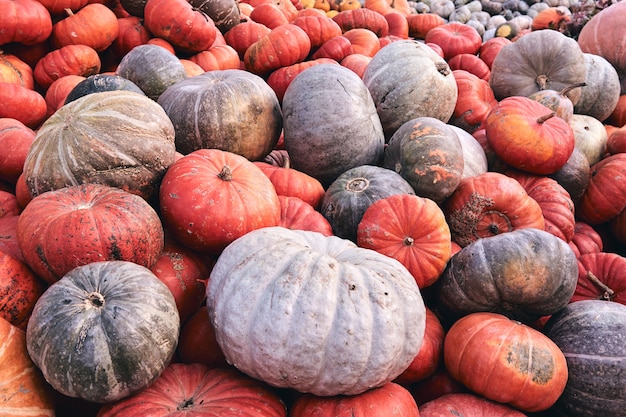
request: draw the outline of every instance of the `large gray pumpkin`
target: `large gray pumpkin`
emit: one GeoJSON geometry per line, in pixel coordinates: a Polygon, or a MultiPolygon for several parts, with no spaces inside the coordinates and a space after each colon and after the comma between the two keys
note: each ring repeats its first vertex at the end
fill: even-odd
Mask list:
{"type": "Polygon", "coordinates": [[[587,69],[586,84],[581,90],[581,96],[574,108],[574,113],[587,115],[602,121],[606,120],[617,106],[620,95],[621,88],[619,74],[615,68],[611,63],[601,56],[589,53],[584,53],[585,61],[587,69]]]}
{"type": "MultiPolygon", "coordinates": [[[[538,91],[548,89],[560,91],[567,87],[585,82],[587,69],[583,52],[575,40],[555,30],[539,30],[527,34],[521,37],[516,41],[504,46],[493,61],[489,81],[497,100],[501,100],[510,96],[528,96],[538,91]]],[[[581,95],[581,88],[574,88],[566,94],[575,106],[581,95]]]]}
{"type": "Polygon", "coordinates": [[[293,167],[319,180],[326,187],[341,174],[351,168],[363,165],[376,165],[381,161],[384,148],[384,137],[381,123],[371,96],[363,81],[352,71],[342,66],[330,64],[319,64],[306,69],[295,77],[285,92],[282,103],[284,123],[284,141],[293,167]]]}
{"type": "Polygon", "coordinates": [[[372,96],[387,139],[405,122],[418,117],[432,117],[447,123],[453,115],[458,95],[458,88],[452,71],[444,59],[426,44],[412,40],[400,40],[383,47],[372,59],[363,75],[363,79],[372,96]]]}
{"type": "Polygon", "coordinates": [[[28,353],[51,386],[62,394],[98,403],[111,402],[128,396],[148,386],[156,380],[169,363],[176,349],[179,334],[180,320],[175,301],[169,289],[148,269],[135,263],[124,261],[102,261],[77,267],[49,287],[37,301],[28,324],[26,336],[28,353]]]}
{"type": "Polygon", "coordinates": [[[207,306],[218,342],[227,360],[242,371],[271,385],[325,396],[360,393],[394,379],[408,367],[421,347],[425,328],[425,306],[414,278],[398,261],[374,251],[358,247],[351,241],[314,232],[293,230],[280,227],[268,227],[250,232],[231,243],[220,255],[212,271],[207,288],[207,306]]]}
{"type": "Polygon", "coordinates": [[[182,80],[171,86],[159,97],[158,102],[164,109],[174,124],[176,135],[176,150],[183,154],[187,154],[199,149],[218,149],[238,154],[250,160],[259,160],[264,158],[276,145],[282,130],[282,114],[278,99],[273,89],[260,77],[244,70],[231,69],[211,71],[182,80]]]}

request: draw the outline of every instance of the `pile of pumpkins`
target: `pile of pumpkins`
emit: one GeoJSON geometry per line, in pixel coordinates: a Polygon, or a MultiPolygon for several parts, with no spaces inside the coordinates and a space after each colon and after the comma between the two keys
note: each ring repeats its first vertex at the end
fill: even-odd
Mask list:
{"type": "Polygon", "coordinates": [[[587,416],[626,417],[626,49],[626,3],[386,1],[324,0],[144,0],[0,0],[0,146],[0,415],[121,417],[202,415],[286,417],[357,416],[587,416]]]}

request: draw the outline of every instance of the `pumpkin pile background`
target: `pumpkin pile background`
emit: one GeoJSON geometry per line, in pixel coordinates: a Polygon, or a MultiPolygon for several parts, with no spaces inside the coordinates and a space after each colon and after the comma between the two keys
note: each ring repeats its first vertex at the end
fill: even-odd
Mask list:
{"type": "Polygon", "coordinates": [[[626,416],[626,121],[626,2],[612,0],[208,0],[0,0],[0,416],[370,416],[626,416]]]}

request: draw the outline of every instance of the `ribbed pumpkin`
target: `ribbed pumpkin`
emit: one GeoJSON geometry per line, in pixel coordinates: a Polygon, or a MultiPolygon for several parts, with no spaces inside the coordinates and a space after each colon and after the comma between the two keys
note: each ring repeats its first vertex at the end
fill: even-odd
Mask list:
{"type": "Polygon", "coordinates": [[[25,160],[31,145],[35,137],[35,132],[17,119],[9,118],[0,118],[0,147],[4,150],[0,156],[0,180],[15,184],[20,175],[22,174],[25,160]]]}
{"type": "Polygon", "coordinates": [[[144,415],[148,412],[151,417],[165,417],[180,413],[198,416],[215,416],[230,417],[260,415],[267,417],[286,417],[285,405],[277,394],[263,383],[252,379],[233,369],[212,369],[205,365],[172,363],[152,385],[136,395],[124,399],[120,401],[103,406],[96,417],[123,417],[131,415],[144,415]]]}
{"type": "Polygon", "coordinates": [[[454,192],[462,178],[464,167],[463,150],[458,136],[451,126],[434,117],[417,117],[406,122],[394,132],[385,150],[383,166],[400,174],[413,188],[418,196],[431,199],[438,203],[442,202],[454,192]]]}
{"type": "Polygon", "coordinates": [[[99,183],[120,188],[149,200],[157,195],[160,182],[165,171],[175,161],[174,126],[165,112],[157,103],[145,96],[130,91],[107,91],[88,95],[65,105],[52,115],[38,130],[24,164],[24,176],[30,193],[35,196],[47,191],[85,183],[99,183]]]}
{"type": "Polygon", "coordinates": [[[623,179],[626,174],[626,153],[618,153],[618,154],[607,156],[597,163],[591,166],[589,183],[581,199],[576,208],[578,217],[582,220],[592,225],[600,224],[608,221],[614,218],[626,208],[626,181],[618,181],[617,178],[623,179]]]}
{"type": "Polygon", "coordinates": [[[401,40],[390,44],[380,50],[372,60],[363,75],[363,80],[371,94],[384,129],[385,136],[388,140],[397,129],[409,120],[420,117],[432,117],[448,123],[453,114],[458,94],[458,88],[452,71],[444,59],[428,46],[415,40],[401,40]]]}
{"type": "Polygon", "coordinates": [[[428,287],[435,282],[443,271],[451,255],[451,234],[443,213],[439,206],[432,200],[409,194],[396,194],[374,201],[364,212],[357,229],[357,242],[360,247],[371,249],[398,260],[410,271],[420,288],[428,287]]]}
{"type": "Polygon", "coordinates": [[[507,405],[488,400],[482,396],[470,393],[452,393],[445,394],[420,406],[420,417],[447,417],[470,416],[499,417],[524,417],[527,415],[507,405]]]}
{"type": "Polygon", "coordinates": [[[124,261],[102,261],[77,267],[49,287],[36,303],[26,333],[28,353],[51,386],[64,395],[100,403],[115,401],[128,396],[151,385],[165,369],[175,352],[179,332],[180,320],[174,299],[168,288],[148,269],[135,263],[124,261]]]}
{"type": "Polygon", "coordinates": [[[0,318],[0,362],[2,366],[0,370],[0,415],[9,417],[16,416],[55,416],[54,392],[47,383],[29,356],[27,350],[25,332],[17,327],[10,324],[7,320],[0,318]]]}
{"type": "Polygon", "coordinates": [[[444,343],[444,363],[450,374],[475,393],[493,401],[508,404],[517,409],[528,412],[542,411],[550,408],[564,391],[568,378],[568,366],[564,354],[552,340],[535,329],[499,314],[484,312],[471,314],[456,321],[448,331],[444,343]]]}
{"type": "Polygon", "coordinates": [[[552,314],[567,305],[575,291],[578,277],[578,269],[575,255],[566,242],[544,231],[531,228],[526,228],[491,237],[479,239],[452,256],[436,284],[436,299],[442,313],[447,318],[453,320],[461,316],[480,311],[496,312],[526,323],[530,323],[542,316],[552,314]]]}
{"type": "Polygon", "coordinates": [[[332,227],[328,220],[318,211],[309,204],[297,197],[279,195],[279,199],[281,206],[281,217],[280,226],[290,229],[315,231],[327,236],[333,235],[332,227]]]}
{"type": "Polygon", "coordinates": [[[599,251],[597,252],[581,254],[578,258],[578,266],[579,274],[577,287],[572,297],[571,302],[579,301],[587,299],[597,299],[617,302],[622,304],[626,304],[626,275],[623,274],[626,269],[626,258],[616,253],[599,251]]]}
{"type": "Polygon", "coordinates": [[[464,129],[470,133],[482,127],[484,121],[489,113],[497,104],[493,91],[488,82],[465,70],[453,70],[453,74],[456,81],[459,94],[454,111],[449,123],[464,129]]]}
{"type": "Polygon", "coordinates": [[[211,273],[207,289],[207,306],[218,340],[227,360],[244,372],[273,386],[293,388],[298,391],[323,396],[359,394],[371,388],[381,386],[398,376],[411,362],[419,350],[425,327],[425,307],[414,278],[400,263],[374,251],[360,248],[350,241],[313,232],[291,230],[279,227],[267,227],[250,232],[236,240],[223,251],[211,273]]]}
{"type": "Polygon", "coordinates": [[[160,191],[160,212],[166,229],[182,244],[197,251],[215,254],[219,254],[223,248],[239,237],[255,229],[270,226],[278,226],[280,219],[280,203],[274,187],[271,182],[254,163],[239,155],[229,152],[216,149],[200,149],[181,158],[169,168],[163,180],[160,191]]]}
{"type": "Polygon", "coordinates": [[[185,155],[199,149],[218,149],[238,154],[252,160],[259,160],[266,156],[275,146],[281,133],[282,125],[281,109],[276,94],[262,78],[246,71],[237,69],[210,71],[178,82],[171,86],[157,100],[173,122],[176,134],[176,150],[185,155]]]}
{"type": "Polygon", "coordinates": [[[321,204],[320,211],[331,225],[336,236],[356,242],[357,238],[357,228],[365,212],[374,202],[392,195],[401,194],[414,195],[414,191],[410,184],[396,172],[385,168],[371,165],[364,165],[350,169],[339,176],[327,189],[321,204]]]}
{"type": "Polygon", "coordinates": [[[293,168],[297,169],[317,179],[326,187],[341,174],[349,169],[362,165],[377,165],[382,158],[384,147],[384,137],[381,123],[371,96],[362,79],[350,70],[339,65],[329,64],[318,64],[304,70],[294,78],[285,92],[282,103],[285,147],[289,154],[293,168]]]}
{"type": "Polygon", "coordinates": [[[564,391],[551,411],[551,415],[563,417],[587,417],[603,415],[612,416],[623,416],[626,409],[626,398],[622,394],[626,386],[624,357],[626,356],[626,306],[615,302],[595,300],[583,300],[571,303],[549,319],[543,330],[546,335],[551,338],[565,355],[569,372],[569,378],[564,391]]]}
{"type": "Polygon", "coordinates": [[[132,262],[149,268],[155,263],[164,245],[163,229],[157,212],[144,200],[137,196],[116,188],[98,184],[85,184],[77,186],[66,187],[39,195],[30,202],[21,214],[17,226],[17,239],[26,262],[38,276],[50,283],[55,282],[72,269],[78,266],[98,261],[113,260],[122,260],[132,262]]]}

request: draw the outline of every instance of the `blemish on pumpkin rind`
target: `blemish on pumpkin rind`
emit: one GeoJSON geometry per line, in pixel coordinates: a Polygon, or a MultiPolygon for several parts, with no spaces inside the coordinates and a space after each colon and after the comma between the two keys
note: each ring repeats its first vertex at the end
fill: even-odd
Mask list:
{"type": "Polygon", "coordinates": [[[508,366],[513,368],[521,374],[530,376],[532,382],[538,385],[546,385],[553,380],[555,373],[555,366],[552,354],[549,350],[537,346],[529,347],[528,345],[517,343],[513,343],[506,348],[505,361],[508,366]]]}

